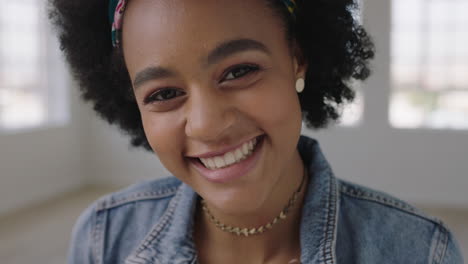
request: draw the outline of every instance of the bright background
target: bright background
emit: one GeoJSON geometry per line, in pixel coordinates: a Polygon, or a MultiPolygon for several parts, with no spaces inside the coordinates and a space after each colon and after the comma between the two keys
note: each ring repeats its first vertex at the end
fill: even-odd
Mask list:
{"type": "MultiPolygon", "coordinates": [[[[317,138],[338,177],[382,190],[422,207],[435,208],[449,215],[456,210],[460,222],[459,231],[468,236],[468,203],[468,15],[468,0],[365,0],[361,19],[376,42],[377,54],[372,64],[373,74],[365,83],[356,83],[359,93],[358,102],[345,109],[344,124],[320,131],[304,130],[304,134],[317,138]]],[[[116,130],[96,118],[90,107],[80,101],[76,85],[69,76],[47,22],[42,0],[0,0],[0,256],[8,263],[15,263],[15,247],[11,245],[9,251],[1,251],[3,242],[15,241],[15,233],[9,232],[9,239],[1,239],[2,230],[14,229],[15,218],[24,218],[28,212],[43,212],[42,208],[88,193],[86,203],[105,192],[143,179],[160,177],[168,175],[154,155],[130,148],[127,139],[116,130]]],[[[80,204],[70,214],[77,215],[84,205],[80,204]]],[[[75,217],[70,217],[64,231],[73,223],[75,217]]],[[[468,250],[468,242],[464,246],[468,250]]]]}

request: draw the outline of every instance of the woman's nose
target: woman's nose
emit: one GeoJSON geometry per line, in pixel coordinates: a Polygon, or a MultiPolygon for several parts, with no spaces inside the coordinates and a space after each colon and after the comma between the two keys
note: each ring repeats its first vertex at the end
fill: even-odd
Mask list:
{"type": "Polygon", "coordinates": [[[220,91],[211,91],[192,95],[189,100],[186,115],[186,125],[185,130],[187,137],[194,139],[210,142],[222,140],[223,138],[227,137],[230,129],[234,125],[236,118],[234,108],[220,91]]]}

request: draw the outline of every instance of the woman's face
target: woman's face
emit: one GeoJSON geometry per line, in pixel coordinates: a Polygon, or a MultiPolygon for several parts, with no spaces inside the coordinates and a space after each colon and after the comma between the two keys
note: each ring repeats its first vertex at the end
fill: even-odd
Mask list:
{"type": "Polygon", "coordinates": [[[132,80],[146,135],[151,146],[167,169],[182,181],[189,185],[213,206],[228,213],[253,211],[259,208],[271,197],[293,170],[292,159],[298,156],[296,148],[301,129],[301,112],[298,98],[294,85],[297,78],[304,76],[304,69],[297,64],[285,35],[282,21],[264,0],[242,1],[220,0],[193,1],[181,0],[165,1],[143,0],[131,0],[126,10],[123,31],[123,47],[127,66],[132,80]]]}

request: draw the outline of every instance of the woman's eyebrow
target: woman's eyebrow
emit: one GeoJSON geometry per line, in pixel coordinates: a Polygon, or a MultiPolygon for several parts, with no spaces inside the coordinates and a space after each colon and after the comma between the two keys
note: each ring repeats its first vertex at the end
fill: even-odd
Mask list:
{"type": "MultiPolygon", "coordinates": [[[[268,54],[272,54],[271,53],[268,48],[262,43],[258,41],[244,38],[245,39],[237,39],[231,40],[224,42],[219,45],[212,51],[209,54],[206,58],[205,64],[208,66],[212,65],[236,53],[242,52],[250,50],[256,50],[261,51],[268,54]]],[[[137,73],[134,80],[133,85],[135,90],[143,84],[148,81],[153,80],[174,77],[176,74],[171,70],[163,67],[157,66],[150,66],[137,73]]]]}
{"type": "Polygon", "coordinates": [[[268,54],[272,54],[271,53],[268,48],[262,43],[258,41],[251,39],[244,38],[242,39],[237,39],[231,40],[224,42],[219,45],[212,51],[211,51],[206,60],[206,66],[209,66],[218,62],[227,57],[239,52],[243,52],[249,50],[256,50],[261,51],[268,54]]]}
{"type": "Polygon", "coordinates": [[[135,90],[144,83],[151,80],[167,78],[173,77],[175,74],[174,72],[166,68],[153,66],[150,66],[141,71],[137,73],[134,81],[133,84],[135,90]]]}

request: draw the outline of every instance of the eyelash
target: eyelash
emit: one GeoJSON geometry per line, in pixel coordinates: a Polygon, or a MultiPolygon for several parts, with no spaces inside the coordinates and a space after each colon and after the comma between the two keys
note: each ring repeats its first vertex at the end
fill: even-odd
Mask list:
{"type": "Polygon", "coordinates": [[[161,103],[169,101],[177,97],[185,94],[184,92],[178,89],[174,88],[162,88],[153,93],[144,99],[144,104],[149,104],[154,102],[161,103]],[[159,99],[158,97],[165,95],[163,94],[168,92],[171,93],[175,96],[168,99],[159,99]]]}
{"type": "MultiPolygon", "coordinates": [[[[175,88],[162,88],[151,94],[144,99],[144,105],[156,102],[157,103],[163,103],[172,100],[177,97],[186,94],[179,89],[175,88]],[[172,93],[173,97],[167,99],[163,99],[157,98],[168,92],[172,93]]],[[[242,78],[248,75],[259,71],[260,67],[255,65],[245,64],[237,65],[227,70],[223,76],[225,76],[221,79],[220,83],[226,81],[231,81],[242,78]],[[244,70],[244,72],[241,72],[240,76],[234,76],[234,71],[240,71],[244,70]],[[234,78],[227,78],[230,74],[234,78]]]]}
{"type": "Polygon", "coordinates": [[[238,79],[243,77],[249,74],[254,73],[260,70],[260,67],[256,65],[244,64],[240,65],[237,65],[227,70],[221,82],[224,81],[229,80],[227,81],[238,79]],[[227,80],[227,76],[228,76],[234,72],[236,70],[246,70],[247,68],[247,72],[244,72],[241,76],[235,77],[237,76],[232,76],[235,78],[227,80]]]}

